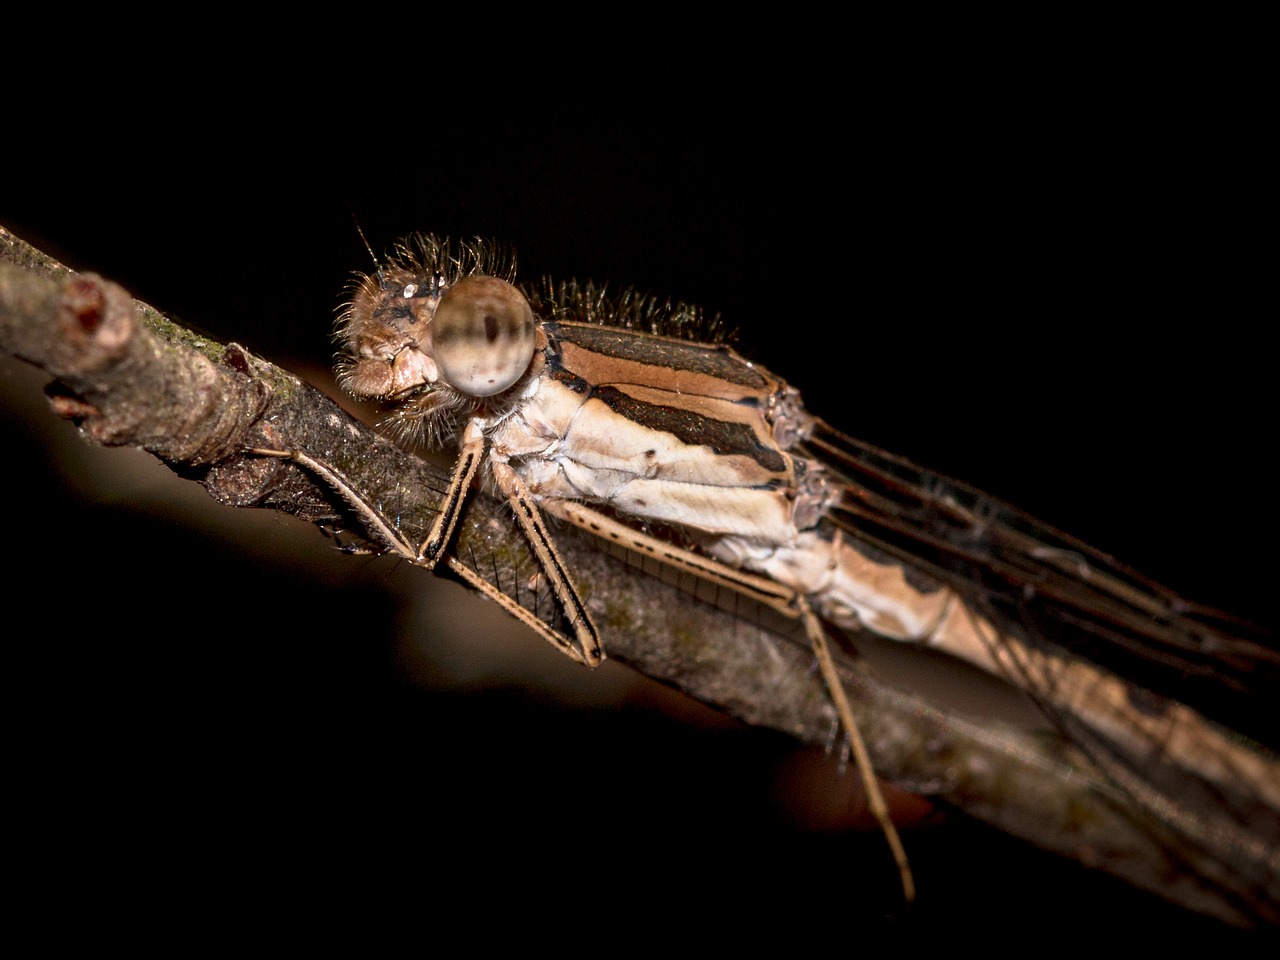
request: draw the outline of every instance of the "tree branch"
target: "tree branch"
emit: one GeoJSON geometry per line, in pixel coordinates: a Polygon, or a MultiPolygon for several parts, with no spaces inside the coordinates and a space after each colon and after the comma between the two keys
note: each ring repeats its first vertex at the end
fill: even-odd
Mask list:
{"type": "MultiPolygon", "coordinates": [[[[321,525],[359,531],[344,501],[312,475],[290,462],[246,454],[248,448],[296,449],[335,467],[373,502],[395,505],[400,524],[411,533],[428,529],[448,480],[442,472],[371,431],[306,383],[234,344],[220,345],[185,330],[105,280],[71,273],[0,228],[0,346],[56,378],[50,401],[56,414],[75,421],[90,442],[146,449],[182,475],[197,479],[219,503],[272,508],[321,525]]],[[[1072,858],[1085,859],[1137,885],[1238,924],[1250,921],[1247,895],[1222,888],[1221,850],[1202,861],[1102,780],[1067,743],[1010,725],[973,722],[886,682],[850,646],[840,664],[879,775],[1072,858]]],[[[798,625],[748,604],[736,595],[708,595],[700,582],[611,553],[577,530],[560,529],[559,545],[603,634],[608,655],[747,722],[779,730],[805,743],[824,744],[834,728],[834,712],[798,625]]],[[[476,494],[458,531],[455,556],[494,588],[546,612],[529,585],[536,569],[504,503],[476,494]]],[[[872,638],[851,638],[861,647],[872,638]]]]}

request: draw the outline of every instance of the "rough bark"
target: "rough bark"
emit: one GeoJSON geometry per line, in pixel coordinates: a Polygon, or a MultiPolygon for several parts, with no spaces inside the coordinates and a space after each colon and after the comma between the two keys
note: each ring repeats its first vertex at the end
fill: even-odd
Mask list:
{"type": "MultiPolygon", "coordinates": [[[[247,454],[254,447],[299,450],[336,468],[373,502],[397,504],[398,520],[408,532],[426,531],[447,481],[444,474],[347,415],[319,391],[235,344],[218,344],[186,331],[106,280],[74,274],[0,228],[0,339],[5,350],[48,372],[57,383],[49,395],[54,412],[77,423],[85,438],[94,443],[141,447],[183,475],[196,478],[222,504],[273,508],[325,526],[360,533],[358,521],[334,490],[291,462],[247,454]]],[[[885,682],[857,655],[852,637],[840,664],[879,775],[1051,849],[1091,863],[1185,905],[1238,924],[1252,921],[1250,904],[1215,884],[1214,866],[1199,867],[1198,853],[1180,848],[1175,834],[1136,809],[1065,742],[1007,725],[970,721],[885,682]]],[[[792,622],[755,608],[733,595],[710,595],[693,580],[609,552],[583,534],[559,530],[561,548],[603,633],[608,655],[749,723],[771,727],[810,744],[829,741],[835,716],[801,630],[792,622]]],[[[460,526],[454,554],[498,590],[533,604],[528,586],[536,569],[505,505],[477,494],[460,526]]]]}

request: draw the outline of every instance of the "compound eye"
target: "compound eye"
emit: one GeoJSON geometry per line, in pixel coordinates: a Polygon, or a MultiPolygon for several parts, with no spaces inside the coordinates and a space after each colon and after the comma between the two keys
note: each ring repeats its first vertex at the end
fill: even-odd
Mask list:
{"type": "Polygon", "coordinates": [[[442,296],[432,321],[431,350],[443,380],[459,391],[477,397],[493,396],[511,387],[528,369],[535,347],[535,321],[527,300],[513,285],[494,277],[470,276],[457,281],[442,296]]]}

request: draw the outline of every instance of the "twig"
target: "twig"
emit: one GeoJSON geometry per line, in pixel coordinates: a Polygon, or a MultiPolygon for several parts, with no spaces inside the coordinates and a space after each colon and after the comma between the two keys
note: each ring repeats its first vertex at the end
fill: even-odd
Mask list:
{"type": "MultiPolygon", "coordinates": [[[[220,345],[190,333],[99,277],[74,275],[0,228],[0,347],[48,372],[59,384],[51,399],[55,413],[77,422],[85,438],[95,443],[141,447],[183,475],[198,479],[213,498],[229,505],[270,507],[319,524],[352,527],[350,514],[335,493],[289,462],[244,454],[249,447],[298,450],[332,465],[375,502],[397,504],[400,521],[409,530],[426,531],[448,478],[350,417],[319,391],[234,344],[220,345]]],[[[1207,886],[1168,851],[1177,844],[1099,779],[1066,744],[1011,727],[970,722],[882,682],[849,650],[839,662],[878,773],[1068,857],[1088,856],[1129,881],[1233,922],[1247,922],[1234,900],[1207,886]]],[[[834,726],[833,711],[803,635],[793,623],[747,606],[737,597],[697,595],[697,585],[656,569],[638,577],[635,558],[611,555],[584,534],[560,530],[560,547],[605,635],[607,654],[747,722],[780,730],[806,743],[823,744],[834,726]]],[[[526,547],[500,502],[477,495],[458,531],[455,554],[473,573],[509,594],[528,572],[526,547]]]]}

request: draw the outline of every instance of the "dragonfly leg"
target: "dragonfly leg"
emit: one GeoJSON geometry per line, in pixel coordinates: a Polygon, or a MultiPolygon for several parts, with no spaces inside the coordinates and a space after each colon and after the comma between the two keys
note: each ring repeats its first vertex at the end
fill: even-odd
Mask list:
{"type": "Polygon", "coordinates": [[[553,629],[524,607],[513,600],[455,557],[450,556],[445,559],[449,569],[462,580],[491,599],[519,621],[527,626],[562,653],[579,663],[592,667],[598,666],[605,656],[597,644],[595,657],[590,660],[571,639],[553,629]]]}
{"type": "MultiPolygon", "coordinates": [[[[332,488],[359,516],[369,534],[387,550],[417,566],[431,570],[444,555],[483,450],[483,437],[478,451],[467,451],[467,442],[464,437],[464,450],[455,469],[445,500],[445,505],[421,546],[416,548],[337,469],[300,451],[252,447],[246,453],[290,460],[305,468],[332,488]]],[[[552,547],[561,582],[567,584],[574,604],[564,606],[578,615],[574,619],[579,647],[569,638],[559,633],[455,557],[446,555],[446,563],[451,572],[495,602],[570,658],[587,666],[597,666],[604,658],[596,632],[552,547]]],[[[543,553],[535,545],[535,553],[542,564],[543,553]]],[[[522,528],[533,542],[526,526],[522,521],[522,528]]],[[[546,533],[539,517],[539,524],[545,539],[546,533]]]]}
{"type": "Polygon", "coordinates": [[[465,429],[459,454],[441,507],[426,538],[416,550],[354,486],[333,467],[302,452],[252,448],[251,453],[289,459],[305,467],[332,487],[358,514],[372,533],[390,550],[417,565],[429,570],[434,568],[451,539],[479,464],[484,454],[485,440],[479,424],[472,419],[465,429]]]}
{"type": "Polygon", "coordinates": [[[830,650],[824,629],[820,620],[812,611],[804,598],[796,596],[795,603],[840,720],[846,731],[852,752],[867,798],[869,807],[890,848],[899,872],[905,902],[913,902],[915,895],[914,881],[902,842],[892,821],[887,805],[872,768],[869,755],[830,650]]]}
{"type": "Polygon", "coordinates": [[[302,466],[325,482],[352,507],[365,524],[367,530],[388,550],[415,564],[419,563],[419,553],[381,513],[337,469],[298,450],[283,450],[264,448],[250,448],[245,452],[255,455],[290,460],[302,466]]]}
{"type": "Polygon", "coordinates": [[[596,536],[616,543],[643,556],[649,556],[661,562],[727,588],[774,609],[792,619],[797,619],[792,604],[795,592],[769,578],[741,570],[700,554],[671,544],[633,529],[590,507],[573,501],[547,499],[541,503],[543,510],[596,536]]]}
{"type": "Polygon", "coordinates": [[[899,871],[905,901],[912,902],[915,894],[914,882],[901,840],[893,824],[829,647],[824,627],[803,596],[772,579],[735,568],[697,553],[677,547],[629,527],[590,507],[572,501],[546,500],[543,505],[546,511],[593,534],[738,592],[802,622],[836,710],[839,721],[846,731],[854,759],[868,799],[869,806],[888,843],[899,871]]]}
{"type": "Polygon", "coordinates": [[[480,424],[474,419],[469,422],[464,430],[458,457],[440,510],[437,514],[430,531],[418,549],[418,563],[428,569],[432,569],[450,541],[480,462],[484,454],[485,440],[480,424]]]}
{"type": "Polygon", "coordinates": [[[491,456],[490,463],[495,480],[507,499],[557,599],[572,625],[577,640],[586,663],[593,666],[605,659],[598,632],[562,560],[540,512],[523,480],[506,462],[491,456]]]}

